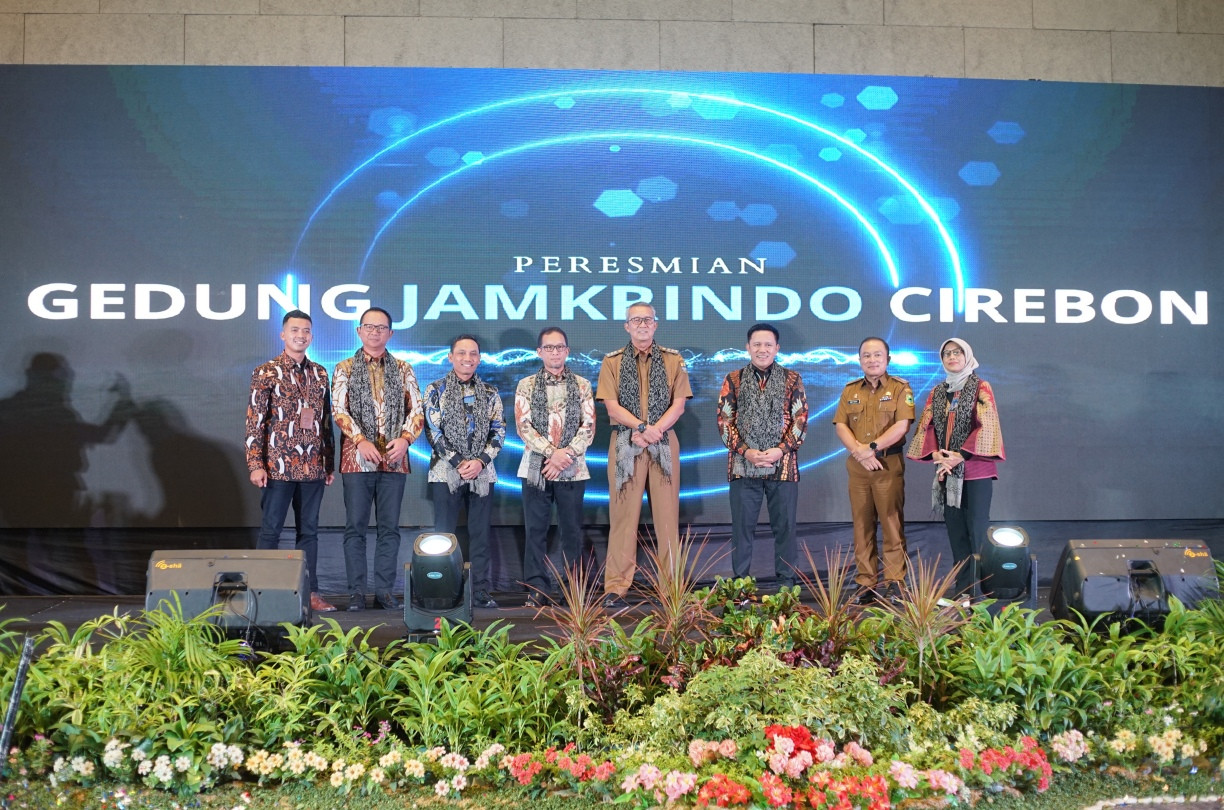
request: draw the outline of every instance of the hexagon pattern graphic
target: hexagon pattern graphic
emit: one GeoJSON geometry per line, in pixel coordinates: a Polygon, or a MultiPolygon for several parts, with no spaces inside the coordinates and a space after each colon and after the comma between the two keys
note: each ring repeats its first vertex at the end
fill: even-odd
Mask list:
{"type": "Polygon", "coordinates": [[[678,188],[677,184],[665,176],[656,176],[639,181],[636,191],[637,195],[648,201],[656,203],[674,199],[678,188]]]}
{"type": "Polygon", "coordinates": [[[745,224],[756,227],[768,226],[773,223],[777,218],[777,212],[773,205],[756,203],[745,206],[740,213],[740,218],[745,224]]]}
{"type": "Polygon", "coordinates": [[[739,209],[736,203],[732,201],[719,201],[710,205],[707,210],[707,214],[712,220],[722,222],[727,222],[736,220],[739,216],[739,209]]]}
{"type": "Polygon", "coordinates": [[[985,161],[969,161],[959,170],[958,174],[967,185],[974,186],[992,186],[1002,174],[993,162],[985,161]]]}
{"type": "Polygon", "coordinates": [[[426,159],[429,163],[435,166],[442,167],[452,166],[459,162],[460,156],[456,149],[448,147],[436,147],[427,151],[426,159]]]}
{"type": "Polygon", "coordinates": [[[599,210],[607,216],[613,218],[634,216],[645,201],[630,189],[609,189],[602,192],[593,204],[599,210]]]}
{"type": "Polygon", "coordinates": [[[1017,122],[1010,122],[998,121],[986,132],[996,143],[1007,145],[1018,143],[1026,134],[1023,128],[1017,122]]]}
{"type": "Polygon", "coordinates": [[[758,260],[764,259],[769,267],[786,267],[795,259],[797,254],[787,242],[781,241],[762,241],[757,244],[749,254],[751,258],[758,260]]]}
{"type": "Polygon", "coordinates": [[[887,110],[892,108],[899,100],[898,96],[892,88],[885,86],[868,86],[862,90],[856,98],[863,107],[870,110],[887,110]]]}

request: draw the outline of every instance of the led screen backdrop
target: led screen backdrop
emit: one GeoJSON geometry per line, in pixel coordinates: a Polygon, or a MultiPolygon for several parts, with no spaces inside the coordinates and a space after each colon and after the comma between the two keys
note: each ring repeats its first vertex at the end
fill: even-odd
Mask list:
{"type": "MultiPolygon", "coordinates": [[[[423,385],[445,373],[449,339],[470,331],[483,338],[483,375],[500,386],[510,413],[515,380],[535,370],[536,331],[553,323],[569,331],[574,370],[595,380],[602,354],[627,342],[622,316],[630,302],[652,300],[662,317],[657,339],[686,353],[695,395],[679,425],[685,522],[727,522],[724,456],[713,408],[722,375],[745,362],[745,327],[762,319],[782,329],[782,361],[804,373],[812,415],[803,454],[801,521],[847,520],[844,457],[829,421],[840,386],[856,375],[858,340],[879,333],[893,344],[893,372],[910,380],[920,401],[941,377],[936,351],[946,336],[970,341],[999,397],[1008,454],[993,511],[1001,519],[1221,518],[1222,465],[1216,416],[1224,397],[1220,334],[1213,311],[1224,283],[1224,91],[1212,89],[871,77],[462,70],[0,67],[0,328],[0,426],[6,459],[0,490],[0,524],[18,526],[237,526],[257,523],[258,491],[248,485],[240,448],[250,369],[278,352],[281,315],[296,305],[315,316],[314,358],[330,367],[356,349],[355,318],[371,302],[395,315],[394,351],[413,362],[423,385]]],[[[497,523],[519,523],[514,431],[500,459],[497,523]]],[[[416,444],[403,523],[429,524],[424,477],[428,445],[416,444]]],[[[606,418],[602,411],[588,502],[591,522],[606,521],[606,418]]],[[[909,518],[928,518],[929,468],[911,466],[909,518]]],[[[323,523],[343,523],[339,486],[325,498],[323,523]]]]}

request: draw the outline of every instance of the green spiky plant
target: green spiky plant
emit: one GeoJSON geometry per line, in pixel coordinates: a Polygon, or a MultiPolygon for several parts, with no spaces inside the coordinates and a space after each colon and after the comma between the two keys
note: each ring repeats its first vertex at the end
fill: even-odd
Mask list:
{"type": "Polygon", "coordinates": [[[662,656],[667,673],[661,680],[669,687],[682,690],[700,660],[702,642],[708,640],[708,629],[715,619],[707,604],[706,594],[698,589],[698,583],[707,577],[714,566],[725,556],[725,552],[713,555],[705,553],[709,534],[697,541],[690,528],[682,536],[674,553],[665,557],[653,547],[647,547],[647,555],[652,564],[642,572],[647,584],[645,593],[654,605],[647,619],[655,634],[656,651],[662,656]]]}
{"type": "Polygon", "coordinates": [[[810,569],[814,573],[809,577],[805,572],[795,571],[803,586],[812,596],[816,616],[823,620],[826,627],[827,638],[821,649],[821,664],[834,667],[857,634],[850,597],[854,589],[850,571],[853,561],[853,555],[841,547],[824,549],[825,575],[824,580],[816,573],[818,569],[809,548],[803,549],[810,569]]]}
{"type": "Polygon", "coordinates": [[[969,614],[962,606],[946,599],[954,584],[958,570],[957,566],[942,577],[938,575],[939,559],[937,555],[932,561],[919,557],[910,564],[898,598],[881,602],[867,611],[869,618],[859,627],[870,637],[884,637],[892,644],[912,651],[913,659],[909,661],[908,674],[916,683],[919,697],[931,700],[937,687],[935,676],[943,653],[955,640],[955,631],[967,622],[969,614]]]}

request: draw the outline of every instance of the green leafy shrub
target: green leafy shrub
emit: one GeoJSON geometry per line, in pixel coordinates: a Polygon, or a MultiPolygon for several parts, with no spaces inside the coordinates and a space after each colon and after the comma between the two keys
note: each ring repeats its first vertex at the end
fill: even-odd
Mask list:
{"type": "Polygon", "coordinates": [[[895,685],[881,686],[874,664],[863,658],[848,655],[836,672],[821,667],[793,668],[779,660],[775,650],[755,649],[745,654],[736,666],[714,666],[693,677],[684,693],[672,691],[660,696],[641,713],[617,715],[616,729],[621,739],[628,744],[646,744],[652,751],[680,751],[694,738],[713,739],[746,737],[769,725],[804,725],[814,733],[837,742],[854,740],[862,744],[897,751],[905,734],[904,710],[909,687],[895,685]]]}

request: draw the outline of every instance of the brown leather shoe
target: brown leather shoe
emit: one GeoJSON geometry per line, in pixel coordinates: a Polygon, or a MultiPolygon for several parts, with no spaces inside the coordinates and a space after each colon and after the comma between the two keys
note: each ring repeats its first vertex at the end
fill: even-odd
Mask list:
{"type": "Polygon", "coordinates": [[[310,605],[313,612],[331,612],[336,610],[336,607],[322,598],[317,592],[312,592],[310,598],[310,605]]]}

